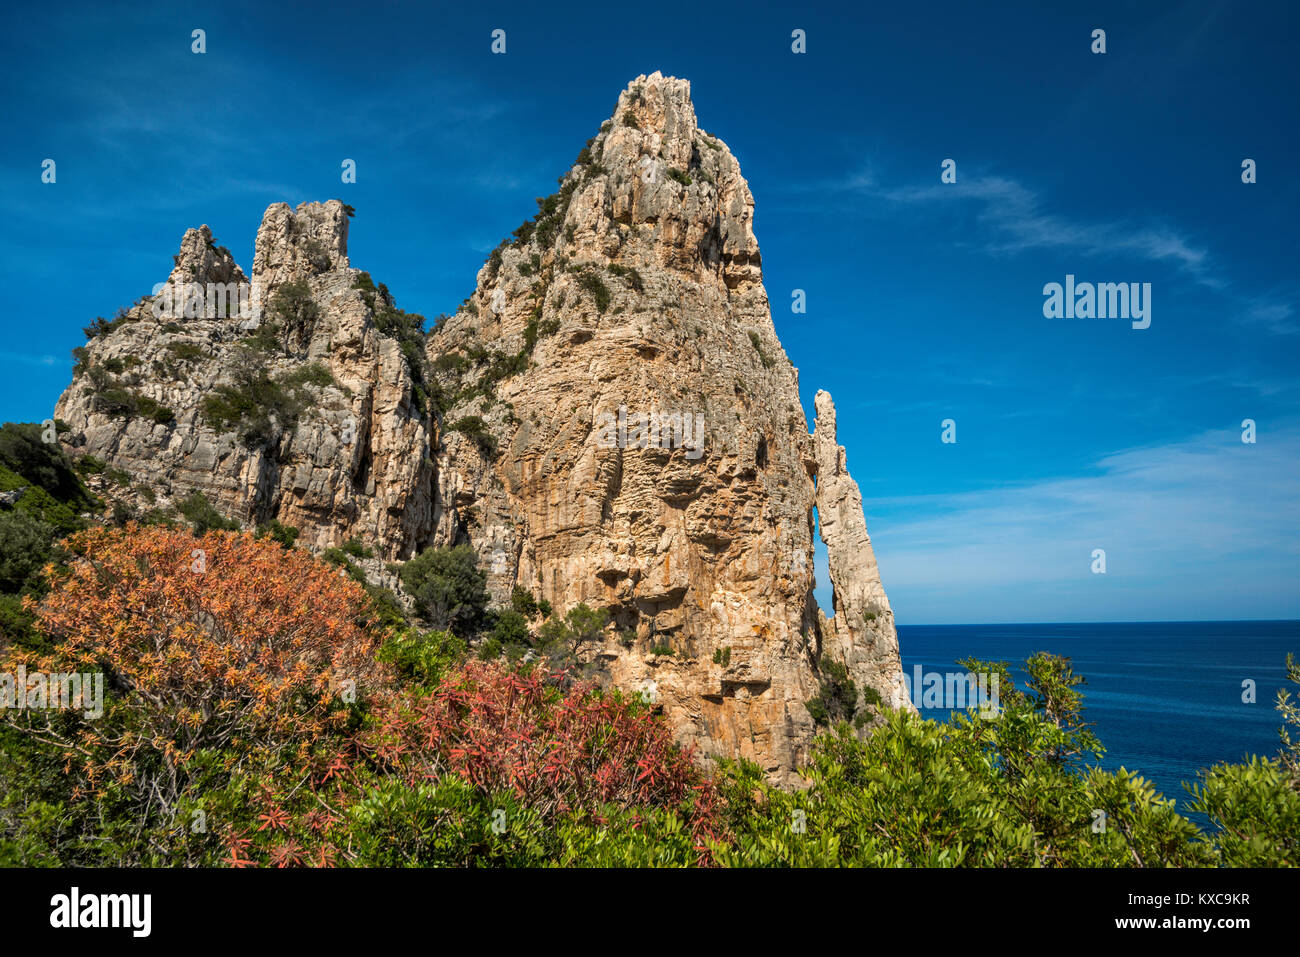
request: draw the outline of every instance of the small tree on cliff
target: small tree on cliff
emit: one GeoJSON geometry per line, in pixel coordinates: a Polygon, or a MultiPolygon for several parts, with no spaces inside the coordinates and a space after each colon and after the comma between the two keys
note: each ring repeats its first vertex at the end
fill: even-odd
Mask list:
{"type": "Polygon", "coordinates": [[[468,637],[482,625],[489,598],[486,588],[486,576],[477,568],[477,555],[470,545],[427,549],[403,566],[400,573],[403,584],[414,600],[421,613],[435,628],[448,630],[460,637],[468,637]]]}

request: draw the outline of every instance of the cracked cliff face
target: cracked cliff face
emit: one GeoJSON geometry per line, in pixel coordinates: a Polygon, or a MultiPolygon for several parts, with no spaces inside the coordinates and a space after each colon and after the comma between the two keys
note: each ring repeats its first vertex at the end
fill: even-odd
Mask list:
{"type": "MultiPolygon", "coordinates": [[[[394,328],[393,311],[347,261],[348,210],[339,202],[270,207],[257,237],[252,279],[262,298],[259,329],[243,317],[158,319],[145,299],[117,327],[89,342],[81,371],[58,404],[70,444],[181,496],[195,489],[238,518],[298,525],[302,543],[318,548],[356,537],[397,560],[429,545],[471,543],[498,602],[521,584],[563,612],[581,602],[610,611],[613,623],[605,638],[582,652],[621,688],[651,694],[682,739],[705,754],[752,758],[776,781],[792,782],[816,729],[804,703],[819,690],[819,667],[829,656],[888,701],[903,686],[896,636],[863,518],[860,493],[844,467],[829,394],[817,393],[817,433],[810,437],[793,369],[773,328],[754,228],[754,200],[729,148],[697,126],[688,82],[655,74],[636,80],[535,218],[492,255],[467,302],[426,339],[427,366],[394,328]],[[282,382],[317,362],[330,374],[306,376],[312,400],[292,422],[273,422],[259,447],[202,411],[205,397],[236,379],[250,342],[265,342],[272,327],[279,337],[266,360],[268,377],[282,382]],[[104,364],[137,359],[109,382],[175,412],[172,422],[118,411],[105,398],[104,364]],[[813,599],[814,510],[829,553],[836,615],[827,620],[813,599]],[[313,306],[277,321],[277,292],[302,284],[313,306]]],[[[187,232],[170,281],[240,283],[244,275],[204,228],[187,232]]]]}

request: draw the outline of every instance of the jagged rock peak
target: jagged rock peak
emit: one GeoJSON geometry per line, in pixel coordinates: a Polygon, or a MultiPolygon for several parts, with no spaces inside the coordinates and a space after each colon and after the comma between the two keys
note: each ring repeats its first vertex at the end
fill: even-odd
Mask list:
{"type": "Polygon", "coordinates": [[[847,470],[845,449],[837,441],[836,410],[830,393],[821,389],[815,395],[816,417],[813,438],[816,479],[815,500],[820,536],[827,549],[829,570],[833,591],[834,619],[822,619],[825,652],[848,667],[855,681],[878,690],[898,706],[911,707],[908,694],[903,682],[893,612],[884,589],[865,519],[859,486],[847,470]]]}
{"type": "Polygon", "coordinates": [[[348,208],[336,200],[299,205],[298,210],[279,203],[267,210],[256,243],[256,279],[248,284],[227,250],[214,245],[208,226],[186,231],[172,276],[185,289],[160,289],[88,339],[55,414],[70,425],[60,436],[73,455],[93,455],[130,474],[135,484],[150,489],[149,506],[168,507],[198,491],[223,513],[251,525],[273,520],[299,529],[298,544],[320,549],[362,536],[383,560],[409,557],[428,536],[432,520],[431,429],[418,352],[422,334],[363,284],[346,259],[348,208]],[[272,322],[263,325],[262,295],[291,279],[305,280],[289,315],[272,309],[272,322]],[[293,393],[289,403],[267,402],[263,384],[270,380],[293,393]],[[220,413],[206,401],[216,395],[231,403],[220,413]],[[254,288],[236,290],[194,289],[220,283],[254,288]],[[378,308],[386,311],[383,329],[375,317],[378,308]]]}
{"type": "Polygon", "coordinates": [[[658,138],[668,160],[685,165],[690,159],[698,127],[695,111],[691,98],[689,81],[672,77],[665,77],[658,70],[652,74],[638,76],[620,95],[613,119],[617,126],[634,129],[658,138]]]}
{"type": "Polygon", "coordinates": [[[350,207],[336,199],[322,203],[316,202],[301,203],[295,211],[286,203],[275,203],[266,210],[256,237],[253,266],[253,281],[269,292],[278,285],[327,271],[349,268],[347,245],[350,207]]]}
{"type": "Polygon", "coordinates": [[[209,227],[205,224],[198,228],[188,228],[182,239],[179,250],[174,259],[174,267],[167,280],[168,284],[207,283],[240,283],[246,281],[244,274],[226,247],[216,245],[209,227]]]}
{"type": "MultiPolygon", "coordinates": [[[[268,327],[203,316],[157,323],[142,311],[93,339],[55,414],[71,425],[63,440],[78,454],[94,454],[174,502],[194,491],[251,524],[273,519],[300,529],[299,544],[318,549],[356,538],[376,550],[374,573],[427,547],[468,543],[477,551],[493,600],[504,606],[520,586],[564,613],[582,603],[608,612],[611,626],[582,648],[581,660],[618,688],[652,694],[679,738],[707,755],[751,758],[776,782],[796,783],[817,726],[808,701],[821,694],[827,660],[847,666],[856,682],[888,699],[903,682],[892,616],[867,535],[859,489],[847,472],[829,394],[818,393],[816,433],[810,435],[795,373],[774,328],[753,227],[754,200],[730,149],[698,127],[688,82],[656,73],[634,79],[536,214],[491,254],[466,302],[424,339],[347,261],[348,207],[339,201],[270,206],[257,235],[251,285],[273,309],[268,327]],[[302,406],[264,414],[243,373],[248,369],[278,382],[302,381],[302,406]],[[829,552],[836,615],[828,620],[815,605],[813,566],[814,510],[829,552]],[[205,401],[215,393],[235,395],[228,408],[205,401]],[[277,304],[276,286],[304,281],[277,304]]],[[[188,232],[177,263],[185,279],[236,275],[237,268],[205,228],[188,232]]],[[[880,720],[865,698],[857,717],[880,720]]]]}

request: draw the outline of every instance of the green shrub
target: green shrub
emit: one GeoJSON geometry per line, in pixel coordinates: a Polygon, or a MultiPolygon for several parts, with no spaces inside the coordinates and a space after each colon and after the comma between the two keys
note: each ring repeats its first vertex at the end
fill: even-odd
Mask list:
{"type": "Polygon", "coordinates": [[[106,466],[106,462],[102,459],[90,454],[86,454],[76,461],[75,467],[76,471],[83,475],[99,474],[103,472],[106,466]]]}
{"type": "Polygon", "coordinates": [[[531,637],[526,617],[521,613],[512,609],[503,611],[497,615],[492,635],[501,646],[524,645],[531,643],[531,637]]]}
{"type": "Polygon", "coordinates": [[[284,525],[278,520],[274,519],[258,526],[256,532],[257,537],[268,537],[276,541],[287,549],[293,547],[299,534],[298,527],[284,525]]]}
{"type": "Polygon", "coordinates": [[[206,351],[199,345],[188,342],[169,342],[166,348],[177,360],[188,362],[196,361],[206,357],[206,351]]]}
{"type": "Polygon", "coordinates": [[[83,328],[83,332],[88,340],[107,335],[121,326],[128,321],[127,309],[122,308],[117,311],[113,320],[106,320],[99,316],[88,326],[83,328]]]}
{"type": "Polygon", "coordinates": [[[282,380],[285,386],[292,389],[308,385],[319,387],[334,386],[335,382],[329,370],[321,362],[312,362],[300,366],[285,375],[282,380]]]}
{"type": "Polygon", "coordinates": [[[336,547],[331,547],[323,550],[320,554],[321,560],[338,567],[349,577],[356,582],[363,585],[368,584],[368,580],[364,571],[352,562],[347,554],[343,549],[336,547]]]}
{"type": "Polygon", "coordinates": [[[591,295],[599,314],[603,314],[609,306],[612,297],[609,288],[594,270],[588,269],[579,274],[578,281],[579,287],[591,295]]]}
{"type": "Polygon", "coordinates": [[[42,569],[62,551],[54,544],[57,536],[55,528],[36,517],[16,509],[0,511],[0,593],[15,595],[41,592],[42,569]]]}
{"type": "Polygon", "coordinates": [[[468,369],[470,364],[468,359],[462,354],[458,352],[447,352],[439,355],[433,362],[434,369],[441,373],[461,373],[468,369]]]}
{"type": "MultiPolygon", "coordinates": [[[[1017,866],[1192,866],[1213,861],[1213,854],[1193,826],[1146,782],[1123,771],[1111,774],[1078,763],[1082,755],[1100,752],[1081,720],[1075,678],[1064,659],[1036,655],[1028,664],[1030,693],[1022,693],[1007,681],[1000,681],[1000,713],[990,721],[973,711],[955,716],[947,723],[925,720],[909,712],[887,710],[883,725],[861,739],[845,724],[817,739],[804,790],[783,792],[767,787],[757,766],[724,761],[720,781],[735,839],[717,852],[719,863],[736,866],[1017,866]],[[1106,813],[1106,829],[1094,830],[1098,810],[1106,813]]],[[[1006,666],[988,666],[1001,676],[1006,666]]]]}
{"type": "Polygon", "coordinates": [[[211,530],[238,531],[241,527],[239,522],[225,517],[211,504],[201,492],[196,490],[176,505],[177,510],[190,524],[194,535],[201,535],[211,530]]]}
{"type": "Polygon", "coordinates": [[[564,618],[570,632],[574,651],[578,651],[582,645],[598,640],[609,622],[609,612],[605,609],[594,610],[584,603],[580,603],[570,610],[564,618]]]}
{"type": "Polygon", "coordinates": [[[447,631],[436,630],[422,633],[414,629],[405,629],[393,635],[377,652],[378,661],[392,663],[401,679],[418,686],[430,688],[438,684],[446,673],[463,662],[468,654],[466,641],[447,631]]]}
{"type": "Polygon", "coordinates": [[[633,267],[626,267],[619,264],[611,264],[608,268],[610,273],[624,279],[633,290],[639,293],[644,291],[644,286],[642,278],[637,270],[633,267]]]}
{"type": "Polygon", "coordinates": [[[511,607],[513,611],[520,614],[526,619],[532,619],[538,615],[538,605],[532,593],[524,587],[517,585],[512,588],[511,599],[511,607]]]}
{"type": "Polygon", "coordinates": [[[475,415],[460,418],[446,426],[447,431],[462,433],[474,441],[486,457],[490,458],[495,454],[497,446],[495,437],[491,434],[484,419],[475,415]]]}
{"type": "Polygon", "coordinates": [[[7,423],[0,427],[0,466],[25,480],[22,484],[37,486],[57,502],[77,510],[90,509],[96,501],[85,488],[60,444],[56,441],[45,442],[46,428],[36,423],[7,423]]]}
{"type": "Polygon", "coordinates": [[[144,395],[136,395],[135,400],[135,412],[139,415],[151,419],[158,424],[169,424],[175,421],[175,414],[171,409],[144,395]]]}
{"type": "Polygon", "coordinates": [[[815,723],[821,725],[834,724],[839,722],[852,720],[858,706],[858,693],[855,682],[851,679],[845,666],[825,657],[820,663],[819,669],[821,676],[818,694],[806,702],[806,706],[815,723]]]}
{"type": "Polygon", "coordinates": [[[774,365],[774,361],[764,350],[759,335],[756,331],[750,330],[748,334],[753,347],[758,354],[761,364],[766,368],[770,368],[774,365]]]}
{"type": "Polygon", "coordinates": [[[304,278],[280,285],[271,297],[269,311],[272,317],[288,328],[300,332],[306,329],[319,318],[319,308],[312,297],[310,287],[304,278]]]}
{"type": "Polygon", "coordinates": [[[371,558],[374,554],[373,550],[367,547],[358,538],[351,538],[342,545],[342,551],[346,554],[358,558],[371,558]]]}
{"type": "Polygon", "coordinates": [[[479,570],[476,551],[468,545],[428,549],[401,566],[400,575],[405,590],[413,597],[417,608],[435,628],[448,630],[460,637],[470,637],[482,623],[489,599],[485,575],[479,570]]]}
{"type": "Polygon", "coordinates": [[[217,386],[200,404],[200,410],[206,422],[218,432],[236,432],[247,447],[256,448],[269,444],[281,434],[295,429],[301,416],[315,402],[311,389],[333,384],[333,378],[320,363],[309,363],[277,378],[270,375],[264,362],[250,349],[243,349],[232,365],[231,382],[217,386]]]}

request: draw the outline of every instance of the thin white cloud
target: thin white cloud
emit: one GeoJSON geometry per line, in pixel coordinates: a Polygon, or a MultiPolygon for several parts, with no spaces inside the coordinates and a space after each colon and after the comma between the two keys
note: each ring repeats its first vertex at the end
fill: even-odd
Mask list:
{"type": "Polygon", "coordinates": [[[1099,460],[1090,475],[948,495],[928,495],[868,503],[868,512],[882,512],[872,523],[872,535],[887,588],[904,621],[909,607],[923,619],[941,621],[1108,620],[1160,617],[1181,619],[1287,617],[1300,613],[1300,520],[1300,428],[1260,422],[1256,444],[1243,444],[1240,428],[1208,432],[1182,442],[1115,453],[1099,460]],[[1093,549],[1106,550],[1106,575],[1091,572],[1093,549]]]}
{"type": "Polygon", "coordinates": [[[1300,324],[1295,317],[1295,308],[1289,296],[1284,298],[1284,294],[1273,292],[1249,300],[1244,309],[1236,317],[1238,322],[1244,326],[1258,328],[1275,335],[1289,336],[1300,334],[1300,324]]]}
{"type": "Polygon", "coordinates": [[[44,367],[52,367],[64,364],[64,361],[50,355],[40,355],[0,351],[0,362],[5,362],[44,367]]]}
{"type": "Polygon", "coordinates": [[[884,187],[869,173],[856,173],[844,180],[842,188],[900,204],[915,205],[961,201],[975,204],[977,219],[989,229],[988,251],[996,253],[1014,253],[1035,249],[1068,249],[1088,256],[1131,254],[1148,261],[1172,263],[1208,285],[1219,287],[1222,281],[1209,274],[1209,254],[1171,228],[1123,221],[1077,222],[1046,211],[1038,193],[1015,180],[997,176],[970,176],[955,183],[920,186],[884,187]]]}

